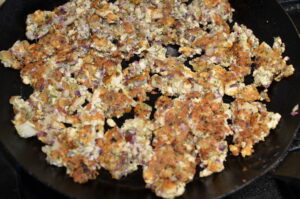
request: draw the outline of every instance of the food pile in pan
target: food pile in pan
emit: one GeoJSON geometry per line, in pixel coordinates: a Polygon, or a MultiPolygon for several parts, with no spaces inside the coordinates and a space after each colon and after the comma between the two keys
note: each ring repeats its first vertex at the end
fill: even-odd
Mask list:
{"type": "Polygon", "coordinates": [[[96,178],[101,168],[107,169],[116,180],[136,171],[140,165],[143,170],[143,177],[148,187],[161,197],[172,198],[183,194],[187,183],[193,180],[198,165],[201,169],[199,176],[204,177],[223,170],[227,154],[250,156],[253,152],[253,146],[264,139],[280,120],[280,114],[267,111],[264,101],[269,102],[268,88],[274,80],[278,81],[293,74],[294,68],[286,63],[289,58],[281,56],[285,48],[280,38],[276,38],[272,47],[256,38],[252,31],[243,25],[232,22],[233,10],[227,0],[119,0],[112,2],[101,0],[73,0],[51,11],[37,11],[27,17],[26,37],[34,42],[18,41],[8,50],[0,52],[0,58],[4,66],[19,70],[24,83],[34,87],[34,93],[26,100],[14,95],[10,100],[15,112],[14,124],[20,136],[25,138],[36,136],[44,145],[41,150],[47,155],[47,161],[53,165],[66,168],[67,174],[77,182],[83,183],[96,178]],[[233,137],[231,145],[225,140],[229,136],[233,137]],[[252,81],[245,81],[249,76],[252,81]]]}

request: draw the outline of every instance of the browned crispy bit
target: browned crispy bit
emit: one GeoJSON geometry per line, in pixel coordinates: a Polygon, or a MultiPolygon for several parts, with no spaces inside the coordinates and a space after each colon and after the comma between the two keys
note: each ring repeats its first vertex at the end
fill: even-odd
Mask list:
{"type": "Polygon", "coordinates": [[[133,135],[129,132],[123,132],[116,127],[109,130],[105,133],[104,138],[98,141],[98,146],[102,149],[101,154],[99,157],[99,161],[102,167],[110,171],[113,178],[118,179],[136,170],[139,163],[136,154],[132,154],[132,150],[133,150],[132,146],[133,140],[133,135]]]}
{"type": "Polygon", "coordinates": [[[240,89],[241,90],[237,93],[236,98],[245,100],[246,101],[252,101],[259,100],[261,98],[260,94],[254,85],[249,85],[247,86],[246,86],[240,89]]]}
{"type": "Polygon", "coordinates": [[[20,69],[24,66],[21,62],[20,63],[17,59],[13,54],[8,51],[1,51],[0,54],[0,58],[5,66],[7,67],[11,67],[15,69],[20,69]]]}
{"type": "Polygon", "coordinates": [[[250,67],[252,63],[251,56],[252,55],[248,52],[243,51],[242,46],[238,44],[234,44],[231,49],[232,53],[236,56],[237,60],[237,66],[248,67],[250,67]]]}
{"type": "MultiPolygon", "coordinates": [[[[191,156],[188,153],[186,154],[177,151],[170,145],[163,145],[154,149],[155,154],[146,167],[144,167],[143,176],[146,182],[151,189],[156,192],[157,195],[166,198],[177,196],[182,194],[186,183],[192,180],[195,171],[196,163],[188,160],[187,156],[191,156]]],[[[190,158],[193,159],[193,157],[190,158]]]]}
{"type": "MultiPolygon", "coordinates": [[[[219,26],[223,27],[225,33],[229,34],[230,32],[230,28],[227,22],[222,19],[222,16],[218,15],[219,14],[215,14],[214,16],[213,14],[213,19],[217,26],[219,26]]],[[[218,1],[213,1],[216,2],[218,1]]]]}
{"type": "Polygon", "coordinates": [[[107,45],[108,45],[108,40],[107,39],[102,37],[100,38],[95,35],[93,37],[93,41],[96,46],[99,47],[103,47],[107,45]]]}
{"type": "Polygon", "coordinates": [[[131,0],[132,3],[137,4],[141,3],[143,1],[141,0],[131,0]]]}
{"type": "Polygon", "coordinates": [[[225,138],[226,134],[230,134],[230,130],[225,121],[230,116],[225,113],[225,108],[223,103],[212,102],[215,98],[215,96],[211,93],[206,94],[199,103],[194,103],[193,111],[192,109],[190,116],[193,122],[195,122],[195,128],[196,130],[205,134],[212,135],[214,136],[216,140],[222,140],[225,138]]]}
{"type": "Polygon", "coordinates": [[[125,33],[130,34],[134,33],[135,31],[135,29],[131,23],[125,21],[124,23],[123,21],[123,28],[125,33]]]}
{"type": "Polygon", "coordinates": [[[207,45],[213,42],[213,38],[209,37],[204,37],[200,39],[198,39],[194,42],[193,43],[192,45],[196,47],[200,47],[204,49],[206,49],[207,45]]]}
{"type": "Polygon", "coordinates": [[[88,180],[95,179],[98,175],[99,174],[94,165],[95,165],[95,162],[93,161],[88,160],[86,157],[79,155],[76,156],[67,158],[66,163],[67,168],[68,166],[68,175],[72,177],[73,178],[75,182],[82,183],[86,183],[88,180]]]}
{"type": "Polygon", "coordinates": [[[102,101],[105,105],[105,115],[108,117],[119,117],[123,115],[125,113],[130,112],[131,108],[131,103],[132,105],[133,100],[127,96],[122,92],[111,91],[106,89],[102,89],[100,95],[100,97],[102,101]]]}
{"type": "Polygon", "coordinates": [[[238,99],[232,104],[233,114],[233,120],[232,129],[234,133],[233,145],[230,145],[230,150],[234,155],[238,155],[240,153],[244,156],[248,156],[252,154],[254,150],[253,149],[253,145],[258,142],[264,140],[269,133],[271,129],[275,128],[280,119],[280,115],[278,113],[268,112],[265,105],[259,102],[248,102],[238,99]]]}
{"type": "Polygon", "coordinates": [[[208,61],[206,61],[201,58],[196,58],[191,61],[190,62],[190,63],[193,67],[194,70],[199,73],[206,72],[211,68],[211,65],[206,62],[208,61]]]}
{"type": "Polygon", "coordinates": [[[228,0],[204,0],[205,5],[209,8],[211,8],[216,6],[222,2],[226,2],[228,0]]]}
{"type": "Polygon", "coordinates": [[[155,107],[159,107],[163,109],[165,109],[171,106],[173,106],[173,101],[169,98],[165,96],[160,96],[162,97],[159,97],[155,104],[155,107]]]}
{"type": "MultiPolygon", "coordinates": [[[[98,144],[101,149],[102,149],[101,156],[99,156],[99,161],[103,167],[107,169],[112,172],[116,172],[121,169],[125,169],[127,165],[123,164],[124,163],[128,161],[125,153],[122,157],[122,148],[123,146],[126,142],[123,138],[121,134],[116,127],[112,129],[107,131],[103,140],[98,140],[98,144]]],[[[115,174],[114,178],[119,178],[119,176],[115,174]]]]}
{"type": "Polygon", "coordinates": [[[293,74],[294,73],[294,69],[292,65],[288,65],[286,62],[288,59],[288,57],[283,58],[282,55],[285,49],[284,45],[281,40],[280,38],[275,38],[275,41],[272,48],[267,44],[264,42],[259,45],[254,51],[254,55],[256,56],[256,59],[254,63],[256,64],[256,69],[253,74],[254,78],[254,83],[259,86],[261,85],[267,88],[269,87],[273,80],[279,81],[283,78],[287,77],[293,74]]]}
{"type": "Polygon", "coordinates": [[[108,23],[115,23],[119,20],[119,16],[115,14],[111,13],[109,13],[106,17],[108,23]]]}

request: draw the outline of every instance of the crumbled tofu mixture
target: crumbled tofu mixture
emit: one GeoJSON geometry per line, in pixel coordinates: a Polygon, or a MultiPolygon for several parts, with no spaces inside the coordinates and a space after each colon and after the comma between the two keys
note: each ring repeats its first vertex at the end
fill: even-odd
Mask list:
{"type": "Polygon", "coordinates": [[[223,170],[228,151],[235,155],[250,156],[254,151],[253,146],[267,137],[272,129],[276,128],[281,116],[277,113],[269,112],[263,102],[269,102],[268,89],[273,81],[278,81],[293,74],[294,70],[293,66],[287,64],[288,58],[281,55],[286,49],[280,38],[276,38],[272,47],[258,40],[250,29],[237,23],[231,28],[228,23],[232,21],[233,10],[227,0],[151,0],[118,0],[113,3],[103,0],[73,0],[51,11],[38,10],[27,17],[26,37],[36,42],[18,41],[8,50],[0,52],[0,59],[4,66],[19,70],[24,84],[31,85],[35,89],[27,101],[18,96],[11,97],[10,102],[13,106],[15,114],[13,122],[19,135],[25,138],[36,136],[44,145],[41,150],[47,155],[47,160],[50,164],[66,168],[67,174],[73,178],[75,182],[84,183],[97,177],[101,168],[107,169],[114,179],[118,179],[137,170],[139,166],[143,168],[143,176],[148,188],[152,189],[159,197],[172,198],[184,194],[186,184],[193,180],[198,165],[201,169],[200,178],[223,170]],[[120,125],[118,121],[128,113],[133,113],[133,117],[120,125]],[[245,83],[246,76],[253,76],[253,82],[249,84],[245,83]],[[229,135],[233,136],[233,143],[228,143],[226,139],[229,135]],[[230,97],[234,100],[229,103],[224,101],[224,97],[230,97]],[[154,94],[158,96],[157,100],[153,99],[154,94]],[[262,92],[258,87],[265,87],[262,92]]]}

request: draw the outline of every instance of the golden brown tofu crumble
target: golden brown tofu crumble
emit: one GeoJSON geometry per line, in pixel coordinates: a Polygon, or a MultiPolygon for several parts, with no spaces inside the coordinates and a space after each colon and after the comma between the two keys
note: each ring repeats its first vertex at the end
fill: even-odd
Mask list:
{"type": "Polygon", "coordinates": [[[118,0],[113,3],[103,0],[73,0],[50,11],[37,11],[27,17],[26,37],[36,42],[18,41],[8,50],[0,52],[0,59],[4,66],[19,70],[24,84],[31,85],[35,89],[27,101],[18,96],[11,97],[10,102],[13,106],[15,115],[13,122],[20,136],[26,138],[36,136],[44,145],[41,150],[47,155],[47,161],[53,165],[66,168],[67,174],[80,184],[96,178],[102,168],[107,169],[114,179],[118,179],[135,171],[141,166],[146,187],[151,189],[159,196],[165,198],[173,198],[183,194],[187,183],[193,180],[198,165],[201,169],[199,176],[203,177],[222,171],[228,154],[248,156],[254,152],[253,146],[267,137],[272,129],[276,128],[281,116],[267,110],[264,101],[269,102],[268,89],[273,81],[278,81],[293,74],[294,70],[293,66],[287,64],[288,58],[281,55],[285,50],[284,43],[277,36],[272,47],[256,38],[252,31],[245,26],[235,23],[231,28],[232,16],[234,12],[227,0],[193,0],[190,4],[185,0],[118,0]],[[118,120],[130,112],[134,116],[117,126],[118,120]],[[249,84],[245,81],[250,74],[254,81],[249,84]],[[226,139],[230,135],[234,137],[230,144],[226,139]],[[225,102],[224,97],[232,98],[232,102],[225,102]],[[105,121],[111,128],[106,130],[105,121]]]}

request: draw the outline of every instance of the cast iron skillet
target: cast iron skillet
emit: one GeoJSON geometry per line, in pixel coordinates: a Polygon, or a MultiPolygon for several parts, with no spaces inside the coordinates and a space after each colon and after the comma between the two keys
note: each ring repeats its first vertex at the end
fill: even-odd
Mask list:
{"type": "MultiPolygon", "coordinates": [[[[268,105],[269,109],[283,115],[278,127],[266,140],[255,147],[255,154],[247,159],[229,156],[224,171],[206,178],[196,178],[193,182],[188,184],[186,191],[182,198],[194,199],[199,198],[205,199],[221,197],[231,193],[244,186],[273,168],[284,156],[295,135],[299,121],[299,116],[293,117],[289,114],[294,105],[300,102],[300,59],[299,55],[300,43],[294,27],[288,17],[275,0],[233,0],[232,4],[236,11],[234,15],[235,20],[246,25],[253,30],[260,39],[272,45],[273,37],[280,36],[286,44],[286,53],[290,58],[296,69],[295,75],[278,83],[273,83],[269,93],[273,101],[268,105]]],[[[137,172],[119,181],[112,180],[107,172],[101,170],[100,176],[95,180],[83,185],[75,184],[65,173],[64,169],[48,165],[45,160],[45,156],[40,150],[41,144],[33,138],[25,140],[19,137],[10,121],[13,117],[12,108],[8,102],[11,95],[22,95],[25,99],[30,95],[31,88],[22,84],[18,72],[11,69],[0,67],[0,126],[0,141],[9,154],[29,173],[45,184],[70,197],[83,199],[108,198],[156,198],[150,190],[144,188],[144,183],[141,176],[141,172],[137,172]]],[[[38,9],[51,9],[63,3],[63,0],[8,0],[0,9],[0,49],[8,49],[15,41],[24,39],[26,15],[38,9]]]]}

